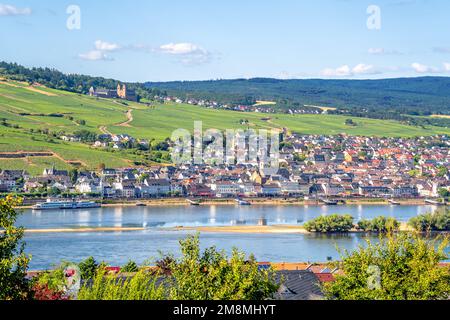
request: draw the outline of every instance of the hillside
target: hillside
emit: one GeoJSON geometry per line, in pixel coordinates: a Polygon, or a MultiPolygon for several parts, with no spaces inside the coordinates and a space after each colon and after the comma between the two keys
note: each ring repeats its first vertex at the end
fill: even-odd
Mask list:
{"type": "Polygon", "coordinates": [[[450,114],[450,77],[421,77],[417,78],[408,78],[373,80],[322,80],[318,79],[302,80],[284,80],[263,78],[209,81],[159,82],[149,82],[145,84],[150,88],[156,88],[167,91],[169,94],[181,97],[189,96],[195,98],[211,99],[229,103],[244,103],[249,100],[259,100],[278,101],[281,105],[286,104],[289,108],[296,104],[303,105],[313,105],[338,108],[364,110],[373,109],[378,111],[396,111],[400,114],[421,115],[428,115],[436,113],[450,114]]]}
{"type": "Polygon", "coordinates": [[[95,168],[102,163],[110,167],[132,166],[139,163],[150,164],[151,157],[145,152],[139,152],[133,149],[116,151],[92,148],[88,143],[62,141],[59,137],[83,130],[96,135],[107,132],[115,134],[126,133],[138,139],[155,139],[155,143],[170,137],[174,130],[180,128],[192,130],[194,121],[203,121],[204,130],[211,128],[223,129],[236,128],[244,129],[250,127],[255,129],[264,128],[287,128],[292,131],[307,134],[333,134],[346,133],[355,135],[408,136],[431,135],[440,133],[450,134],[449,129],[430,126],[422,127],[404,125],[395,121],[384,121],[354,117],[355,126],[349,126],[344,123],[349,117],[331,115],[301,115],[271,114],[269,119],[265,119],[263,114],[208,109],[184,104],[156,104],[152,106],[120,100],[99,99],[80,94],[58,90],[36,85],[32,86],[25,82],[0,80],[0,155],[0,168],[5,169],[27,168],[32,173],[40,172],[44,167],[54,164],[61,168],[95,168]],[[20,151],[44,151],[52,154],[44,156],[29,156],[21,158],[5,158],[4,153],[16,153],[20,151]],[[243,119],[248,120],[248,125],[240,124],[243,119]]]}

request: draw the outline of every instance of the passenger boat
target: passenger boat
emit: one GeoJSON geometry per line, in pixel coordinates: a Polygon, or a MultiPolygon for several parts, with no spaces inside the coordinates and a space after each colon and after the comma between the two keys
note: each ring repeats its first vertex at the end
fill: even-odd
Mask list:
{"type": "Polygon", "coordinates": [[[321,200],[325,205],[334,206],[338,205],[338,201],[336,200],[331,200],[323,199],[321,200]]]}
{"type": "Polygon", "coordinates": [[[387,201],[392,205],[401,205],[401,203],[391,199],[387,201]]]}
{"type": "Polygon", "coordinates": [[[47,199],[47,201],[43,203],[39,203],[33,206],[32,209],[35,210],[56,210],[73,209],[77,209],[98,208],[102,206],[100,204],[93,201],[78,201],[74,200],[68,201],[52,201],[51,199],[47,199]]]}
{"type": "Polygon", "coordinates": [[[446,205],[446,203],[433,200],[427,199],[425,201],[426,204],[437,206],[442,206],[446,205]]]}
{"type": "Polygon", "coordinates": [[[194,200],[189,199],[185,200],[191,205],[194,206],[198,206],[200,205],[200,201],[198,200],[194,200]]]}
{"type": "Polygon", "coordinates": [[[142,202],[137,202],[136,205],[138,207],[143,207],[148,206],[144,203],[142,202]]]}
{"type": "Polygon", "coordinates": [[[245,200],[239,199],[235,199],[235,202],[239,205],[246,206],[250,206],[251,204],[250,202],[245,200]]]}

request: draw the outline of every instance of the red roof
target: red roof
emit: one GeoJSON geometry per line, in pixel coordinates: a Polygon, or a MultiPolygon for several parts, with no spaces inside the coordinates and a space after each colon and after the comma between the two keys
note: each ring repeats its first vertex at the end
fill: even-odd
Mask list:
{"type": "Polygon", "coordinates": [[[335,280],[335,278],[333,274],[329,273],[316,273],[317,278],[318,276],[319,281],[323,283],[326,282],[334,282],[335,280]]]}

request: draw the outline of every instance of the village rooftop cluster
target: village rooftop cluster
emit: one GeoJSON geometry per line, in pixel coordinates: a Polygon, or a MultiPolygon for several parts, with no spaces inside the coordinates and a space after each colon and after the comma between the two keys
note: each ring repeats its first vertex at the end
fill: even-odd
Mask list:
{"type": "Polygon", "coordinates": [[[373,137],[302,135],[294,134],[284,138],[280,145],[280,164],[277,174],[267,174],[257,164],[223,165],[217,166],[184,164],[176,166],[162,165],[148,167],[111,169],[105,168],[95,171],[45,169],[41,176],[32,176],[21,170],[1,170],[0,175],[0,192],[43,193],[54,196],[62,194],[86,195],[105,198],[150,198],[176,196],[181,197],[206,197],[210,198],[245,197],[333,197],[350,198],[354,197],[377,198],[440,198],[450,190],[450,167],[449,138],[445,136],[410,138],[377,138],[373,137]]]}

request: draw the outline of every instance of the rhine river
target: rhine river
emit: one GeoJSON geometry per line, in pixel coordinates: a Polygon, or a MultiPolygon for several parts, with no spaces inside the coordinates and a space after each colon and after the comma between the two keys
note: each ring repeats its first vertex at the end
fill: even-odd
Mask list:
{"type": "MultiPolygon", "coordinates": [[[[33,255],[29,269],[36,270],[49,268],[63,261],[78,262],[92,255],[98,261],[104,261],[115,266],[124,265],[130,258],[140,264],[150,264],[160,257],[159,252],[178,254],[178,240],[196,232],[169,230],[178,226],[189,227],[210,226],[255,225],[263,218],[269,225],[300,225],[309,220],[321,215],[338,214],[350,214],[355,217],[355,222],[362,218],[370,219],[380,215],[391,216],[403,222],[417,215],[434,210],[432,206],[408,206],[362,205],[356,206],[213,206],[135,207],[113,207],[83,210],[51,211],[41,211],[24,210],[16,224],[29,229],[93,228],[106,227],[145,227],[143,231],[109,232],[39,233],[26,233],[26,253],[33,255]]],[[[202,247],[216,246],[229,252],[234,246],[248,253],[253,253],[258,261],[285,262],[325,262],[328,258],[339,259],[336,247],[351,250],[364,243],[366,236],[358,234],[340,235],[278,234],[244,234],[202,233],[200,237],[202,247]]]]}

